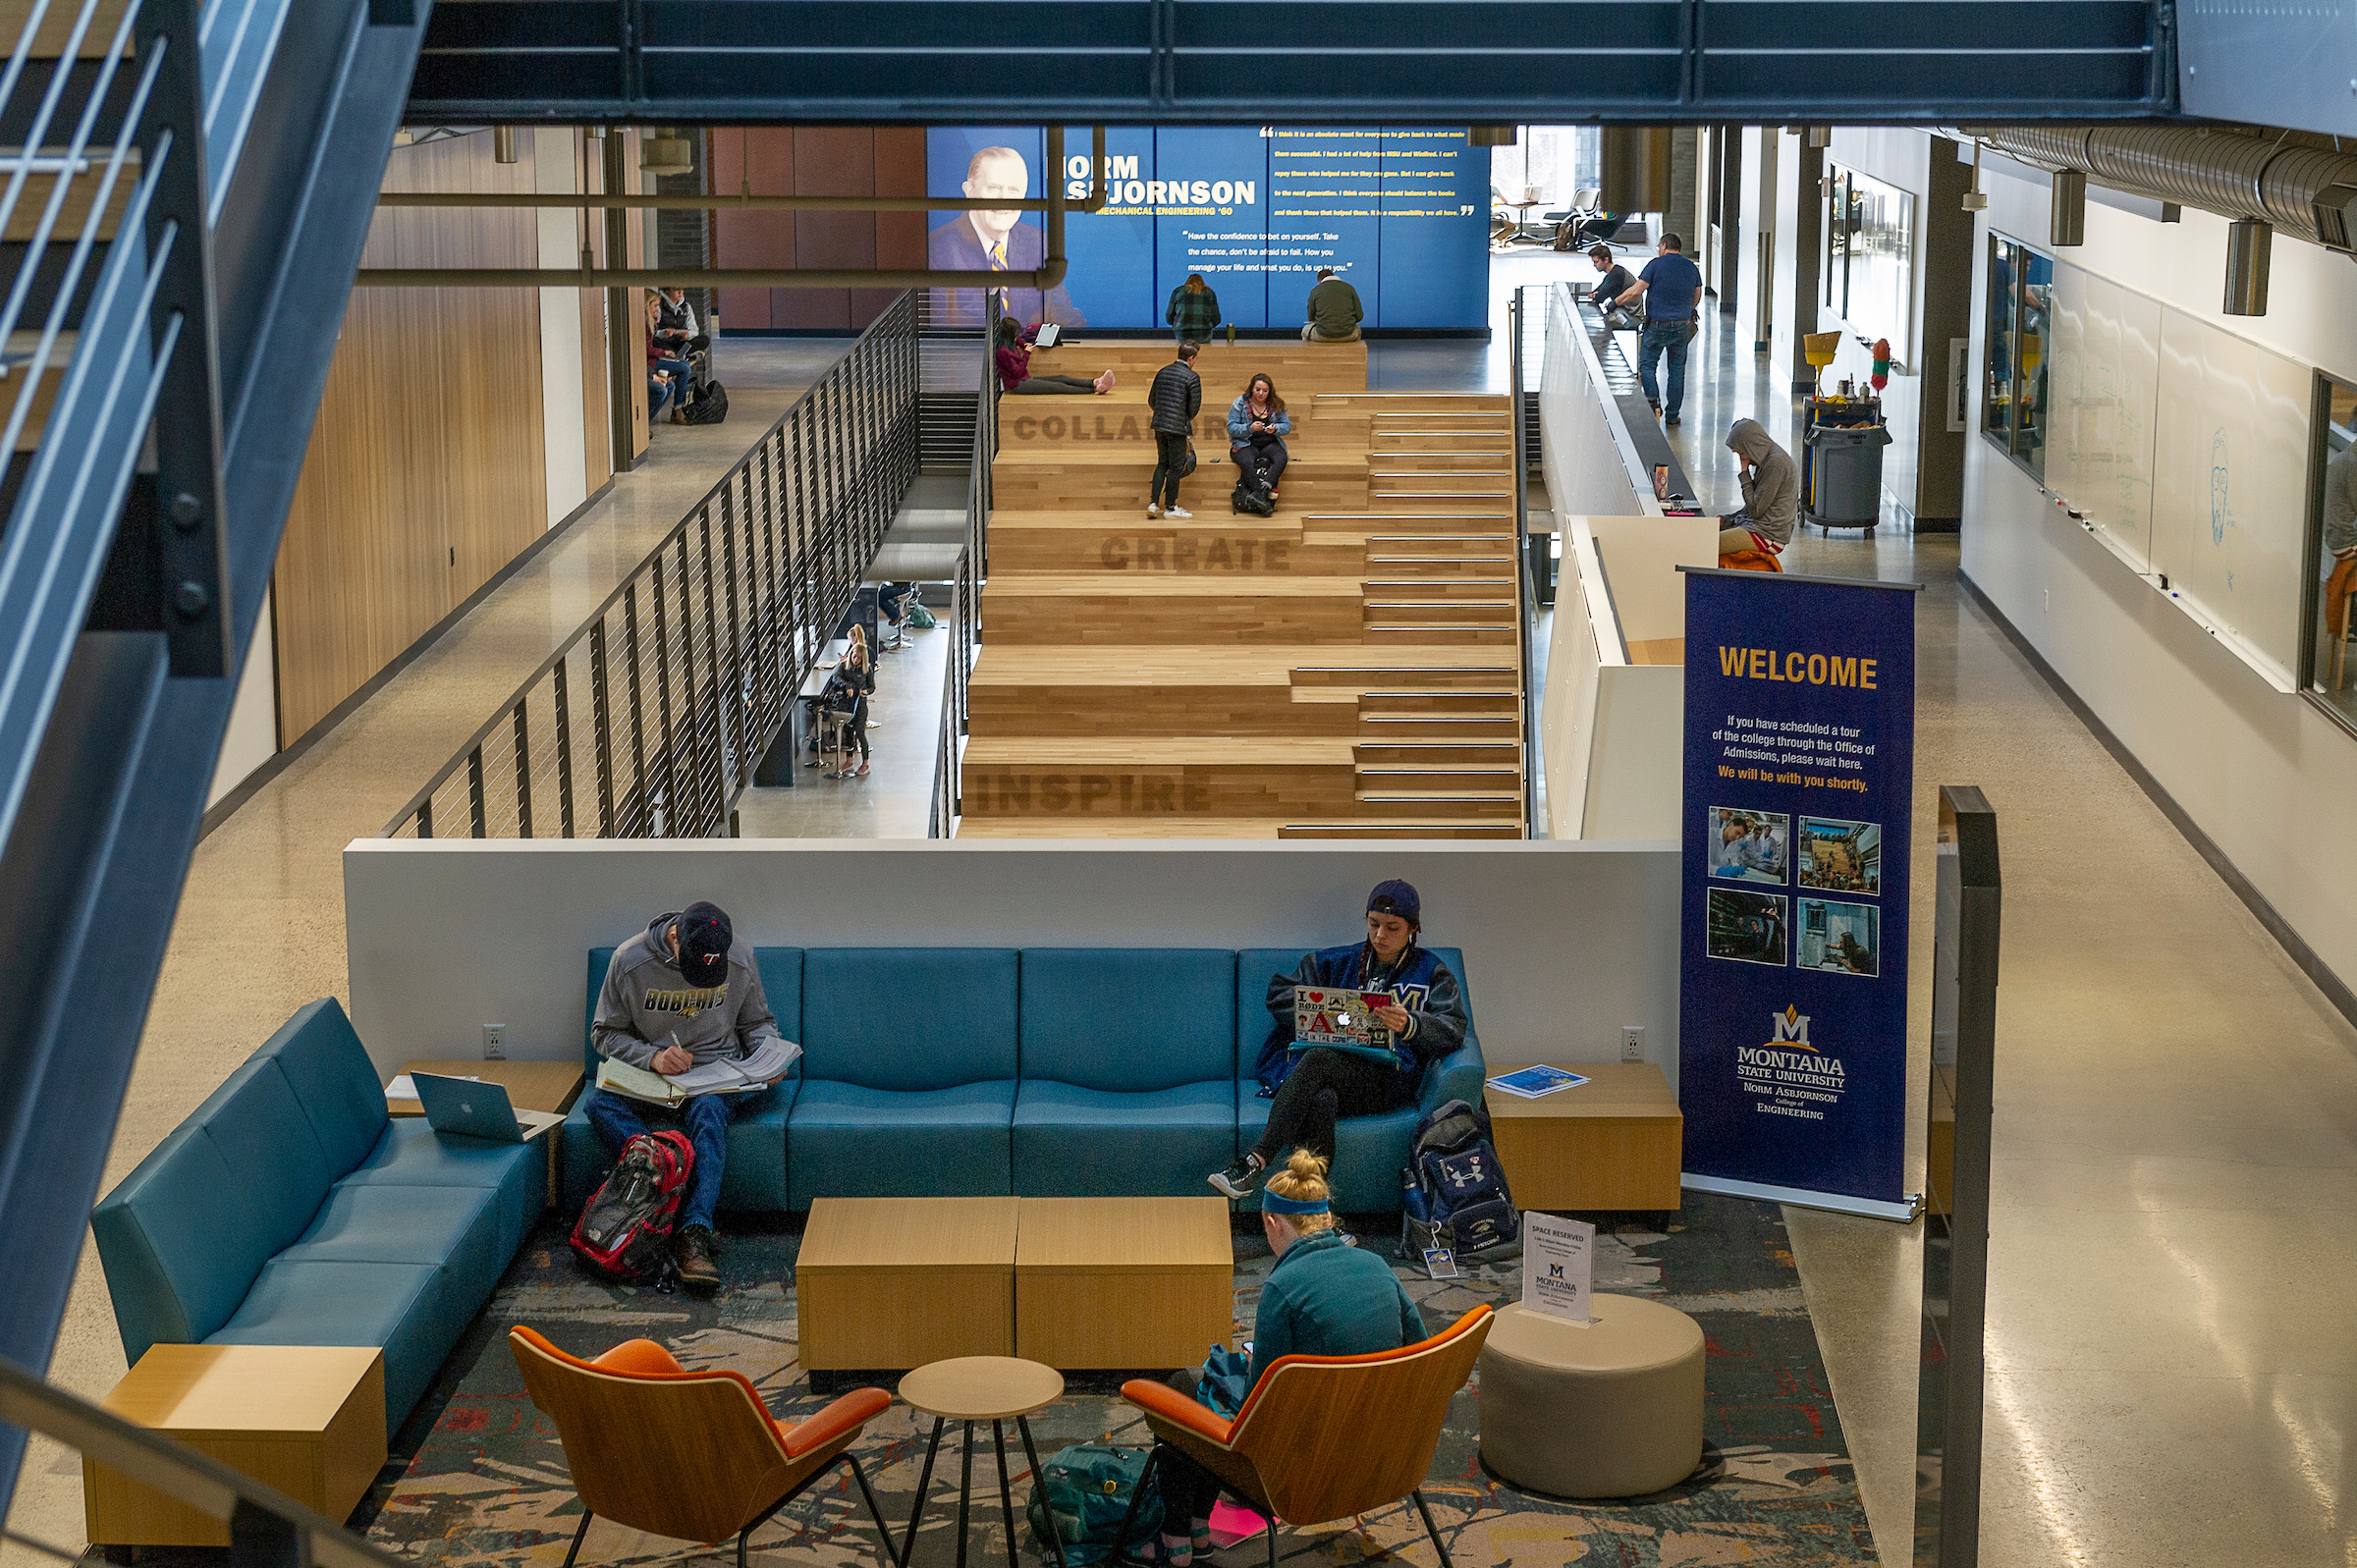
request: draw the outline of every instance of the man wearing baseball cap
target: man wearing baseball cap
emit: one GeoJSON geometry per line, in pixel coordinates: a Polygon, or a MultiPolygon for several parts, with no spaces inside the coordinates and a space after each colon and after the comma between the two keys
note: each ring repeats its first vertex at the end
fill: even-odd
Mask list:
{"type": "MultiPolygon", "coordinates": [[[[772,1084],[788,1070],[800,1048],[783,1040],[767,1003],[750,947],[735,938],[728,914],[701,900],[679,912],[663,914],[614,951],[590,1033],[601,1055],[667,1076],[717,1060],[744,1058],[770,1045],[784,1049],[772,1084]]],[[[694,1168],[674,1240],[674,1257],[683,1284],[701,1293],[716,1289],[721,1279],[713,1260],[712,1227],[726,1159],[728,1127],[738,1115],[766,1102],[767,1092],[692,1094],[675,1113],[695,1147],[694,1168]]],[[[630,1137],[648,1132],[650,1118],[662,1123],[671,1113],[645,1102],[601,1089],[594,1091],[588,1116],[610,1158],[617,1158],[630,1137]]]]}
{"type": "MultiPolygon", "coordinates": [[[[1379,883],[1366,899],[1366,941],[1312,952],[1304,957],[1291,976],[1271,975],[1266,999],[1274,1023],[1256,1063],[1262,1098],[1272,1099],[1266,1127],[1253,1149],[1207,1181],[1230,1198],[1245,1198],[1260,1174],[1291,1146],[1334,1159],[1337,1117],[1372,1114],[1414,1103],[1426,1065],[1459,1049],[1470,1021],[1457,976],[1420,945],[1421,899],[1412,885],[1397,879],[1379,883]],[[1391,1032],[1389,1060],[1331,1047],[1297,1049],[1294,1044],[1294,990],[1303,985],[1388,993],[1396,1001],[1373,1012],[1391,1032]]],[[[1363,1194],[1364,1207],[1377,1207],[1387,1195],[1363,1194]]]]}

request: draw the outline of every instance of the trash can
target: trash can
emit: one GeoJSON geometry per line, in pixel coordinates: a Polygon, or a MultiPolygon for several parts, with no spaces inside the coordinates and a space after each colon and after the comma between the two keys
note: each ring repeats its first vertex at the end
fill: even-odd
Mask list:
{"type": "Polygon", "coordinates": [[[1807,432],[1809,466],[1804,511],[1807,519],[1823,525],[1873,528],[1880,514],[1882,450],[1892,440],[1886,425],[1818,425],[1807,432]]]}

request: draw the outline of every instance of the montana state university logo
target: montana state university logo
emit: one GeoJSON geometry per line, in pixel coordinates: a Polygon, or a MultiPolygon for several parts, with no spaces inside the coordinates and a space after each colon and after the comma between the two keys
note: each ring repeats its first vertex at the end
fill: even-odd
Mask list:
{"type": "Polygon", "coordinates": [[[1809,1040],[1809,1015],[1800,1015],[1792,1004],[1780,1013],[1772,1013],[1772,1039],[1764,1044],[1762,1049],[1789,1046],[1796,1049],[1814,1052],[1819,1051],[1809,1040]]]}

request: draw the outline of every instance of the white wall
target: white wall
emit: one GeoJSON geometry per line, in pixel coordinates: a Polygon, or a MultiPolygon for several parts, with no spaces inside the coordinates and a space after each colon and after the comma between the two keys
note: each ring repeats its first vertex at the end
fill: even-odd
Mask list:
{"type": "MultiPolygon", "coordinates": [[[[586,500],[586,439],[583,424],[582,339],[578,291],[553,288],[539,290],[544,446],[548,526],[555,526],[586,500]]],[[[578,133],[571,128],[519,129],[519,138],[528,138],[536,192],[570,194],[579,189],[577,162],[578,133]]],[[[576,216],[575,209],[541,209],[537,215],[538,266],[577,268],[576,216]]]]}
{"type": "MultiPolygon", "coordinates": [[[[2301,696],[2279,692],[2066,516],[2038,483],[1976,432],[1967,442],[1962,568],[2340,980],[2357,986],[2357,841],[2344,829],[2357,771],[2357,741],[2301,696]]],[[[2302,361],[2357,380],[2357,265],[2317,247],[2278,236],[2274,250],[2269,315],[2252,319],[2221,315],[2226,221],[2188,207],[2178,225],[2165,225],[2091,202],[2086,209],[2086,245],[2051,253],[2302,361]]],[[[2048,232],[2045,188],[1992,172],[1983,181],[1992,200],[1976,235],[1976,300],[1986,297],[1987,233],[1993,227],[2037,244],[2048,232]]],[[[1974,364],[1983,363],[1986,315],[1976,306],[1972,328],[1974,364]]]]}
{"type": "Polygon", "coordinates": [[[1356,939],[1368,888],[1398,875],[1420,889],[1427,941],[1463,949],[1476,1026],[1490,1060],[1617,1060],[1620,1026],[1644,1025],[1651,1054],[1676,1083],[1677,845],[1422,840],[1410,843],[1294,842],[716,840],[636,842],[358,839],[344,851],[353,1019],[380,1070],[415,1057],[475,1055],[483,1023],[506,1023],[511,1056],[560,1060],[579,1054],[586,949],[627,940],[653,916],[702,896],[729,909],[739,934],[757,946],[1328,946],[1356,939]]]}
{"type": "Polygon", "coordinates": [[[267,590],[241,676],[207,799],[208,809],[278,752],[273,602],[274,589],[267,590]]]}

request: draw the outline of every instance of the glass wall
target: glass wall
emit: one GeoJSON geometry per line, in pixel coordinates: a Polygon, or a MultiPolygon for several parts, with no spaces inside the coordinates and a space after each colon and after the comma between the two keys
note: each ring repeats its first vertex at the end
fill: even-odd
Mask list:
{"type": "Polygon", "coordinates": [[[1824,305],[1866,339],[1887,339],[1902,361],[1910,351],[1912,318],[1913,194],[1839,165],[1830,165],[1822,270],[1825,288],[1824,305]]]}
{"type": "Polygon", "coordinates": [[[2357,387],[2321,374],[2317,377],[2317,418],[2313,446],[2314,490],[2318,499],[2312,507],[2311,526],[2318,531],[2313,552],[2315,579],[2308,609],[2308,641],[2313,653],[2308,688],[2343,719],[2357,727],[2357,689],[2353,689],[2349,642],[2351,600],[2357,593],[2357,387]]]}
{"type": "Polygon", "coordinates": [[[2048,376],[2047,355],[2052,339],[2051,317],[2054,260],[2016,242],[1992,234],[1988,274],[1986,381],[1982,429],[2040,478],[2044,476],[2048,376]]]}
{"type": "Polygon", "coordinates": [[[1520,126],[1516,145],[1492,148],[1491,184],[1508,202],[1526,199],[1544,203],[1547,210],[1571,207],[1575,191],[1600,185],[1601,133],[1597,127],[1520,126]]]}

